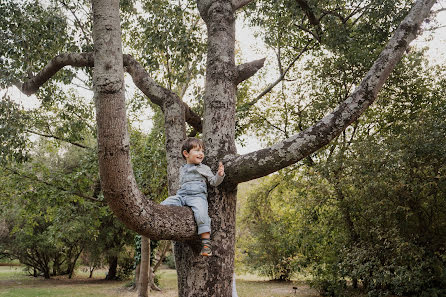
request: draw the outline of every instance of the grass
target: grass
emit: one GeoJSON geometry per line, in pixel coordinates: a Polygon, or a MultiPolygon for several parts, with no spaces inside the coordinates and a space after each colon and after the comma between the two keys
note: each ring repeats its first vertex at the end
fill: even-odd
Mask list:
{"type": "MultiPolygon", "coordinates": [[[[84,297],[88,296],[101,297],[136,297],[137,293],[133,291],[129,291],[125,286],[126,282],[104,280],[105,270],[95,272],[93,280],[88,278],[88,273],[78,269],[75,276],[72,280],[65,277],[55,277],[49,280],[31,277],[24,272],[23,267],[17,266],[0,266],[0,297],[84,297]]],[[[273,282],[262,279],[252,275],[237,276],[236,282],[238,295],[240,297],[277,297],[281,296],[308,297],[317,297],[318,295],[303,282],[273,282]],[[295,295],[293,287],[299,287],[295,295]]],[[[163,292],[151,292],[148,296],[165,297],[172,297],[177,296],[177,279],[175,270],[167,269],[160,271],[160,286],[163,292]]]]}

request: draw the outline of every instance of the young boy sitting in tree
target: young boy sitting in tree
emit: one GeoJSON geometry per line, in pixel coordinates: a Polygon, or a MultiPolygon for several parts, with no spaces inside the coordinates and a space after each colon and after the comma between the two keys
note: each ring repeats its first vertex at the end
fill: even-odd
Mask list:
{"type": "Polygon", "coordinates": [[[183,143],[182,150],[182,154],[187,163],[180,168],[180,188],[175,196],[170,196],[160,204],[164,205],[187,206],[191,207],[194,214],[195,220],[198,226],[198,233],[201,237],[202,245],[201,255],[208,256],[212,255],[210,236],[210,219],[208,213],[207,191],[206,178],[209,182],[211,186],[217,187],[224,180],[224,165],[220,162],[217,174],[215,176],[209,167],[201,163],[204,157],[203,148],[203,144],[201,140],[194,138],[189,138],[183,143]]]}

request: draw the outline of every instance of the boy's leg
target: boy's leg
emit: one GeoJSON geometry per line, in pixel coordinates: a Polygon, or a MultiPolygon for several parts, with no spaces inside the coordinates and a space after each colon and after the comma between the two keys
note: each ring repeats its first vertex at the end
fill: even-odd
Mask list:
{"type": "Polygon", "coordinates": [[[159,204],[164,205],[168,205],[181,206],[185,206],[184,201],[181,196],[177,195],[173,196],[171,196],[167,198],[159,204]]]}
{"type": "Polygon", "coordinates": [[[198,196],[193,197],[187,197],[186,201],[186,205],[191,207],[194,213],[195,220],[197,224],[198,228],[198,233],[201,237],[202,245],[201,255],[206,256],[211,256],[212,254],[210,235],[211,230],[210,227],[210,219],[208,213],[208,205],[206,197],[198,196]]]}
{"type": "Polygon", "coordinates": [[[210,219],[208,213],[208,205],[207,201],[205,197],[204,198],[200,196],[188,196],[190,197],[186,197],[185,205],[191,207],[194,214],[195,220],[197,224],[198,228],[198,234],[200,235],[204,233],[209,233],[211,232],[210,223],[210,219]]]}

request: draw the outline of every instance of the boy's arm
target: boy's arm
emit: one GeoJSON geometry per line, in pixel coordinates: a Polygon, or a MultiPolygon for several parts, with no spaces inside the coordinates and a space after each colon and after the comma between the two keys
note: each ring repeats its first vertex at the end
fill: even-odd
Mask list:
{"type": "Polygon", "coordinates": [[[211,186],[217,187],[217,186],[221,184],[225,176],[224,172],[222,177],[217,173],[218,174],[214,175],[209,167],[203,164],[201,164],[197,169],[198,172],[207,178],[211,186]]]}

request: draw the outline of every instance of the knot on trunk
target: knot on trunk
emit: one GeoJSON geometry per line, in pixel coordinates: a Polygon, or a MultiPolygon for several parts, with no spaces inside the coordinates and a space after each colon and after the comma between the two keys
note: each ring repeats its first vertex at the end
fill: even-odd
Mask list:
{"type": "Polygon", "coordinates": [[[122,90],[123,86],[123,80],[118,76],[113,75],[110,75],[106,76],[101,76],[97,77],[96,82],[97,90],[102,93],[107,94],[117,93],[118,92],[122,90]]]}

